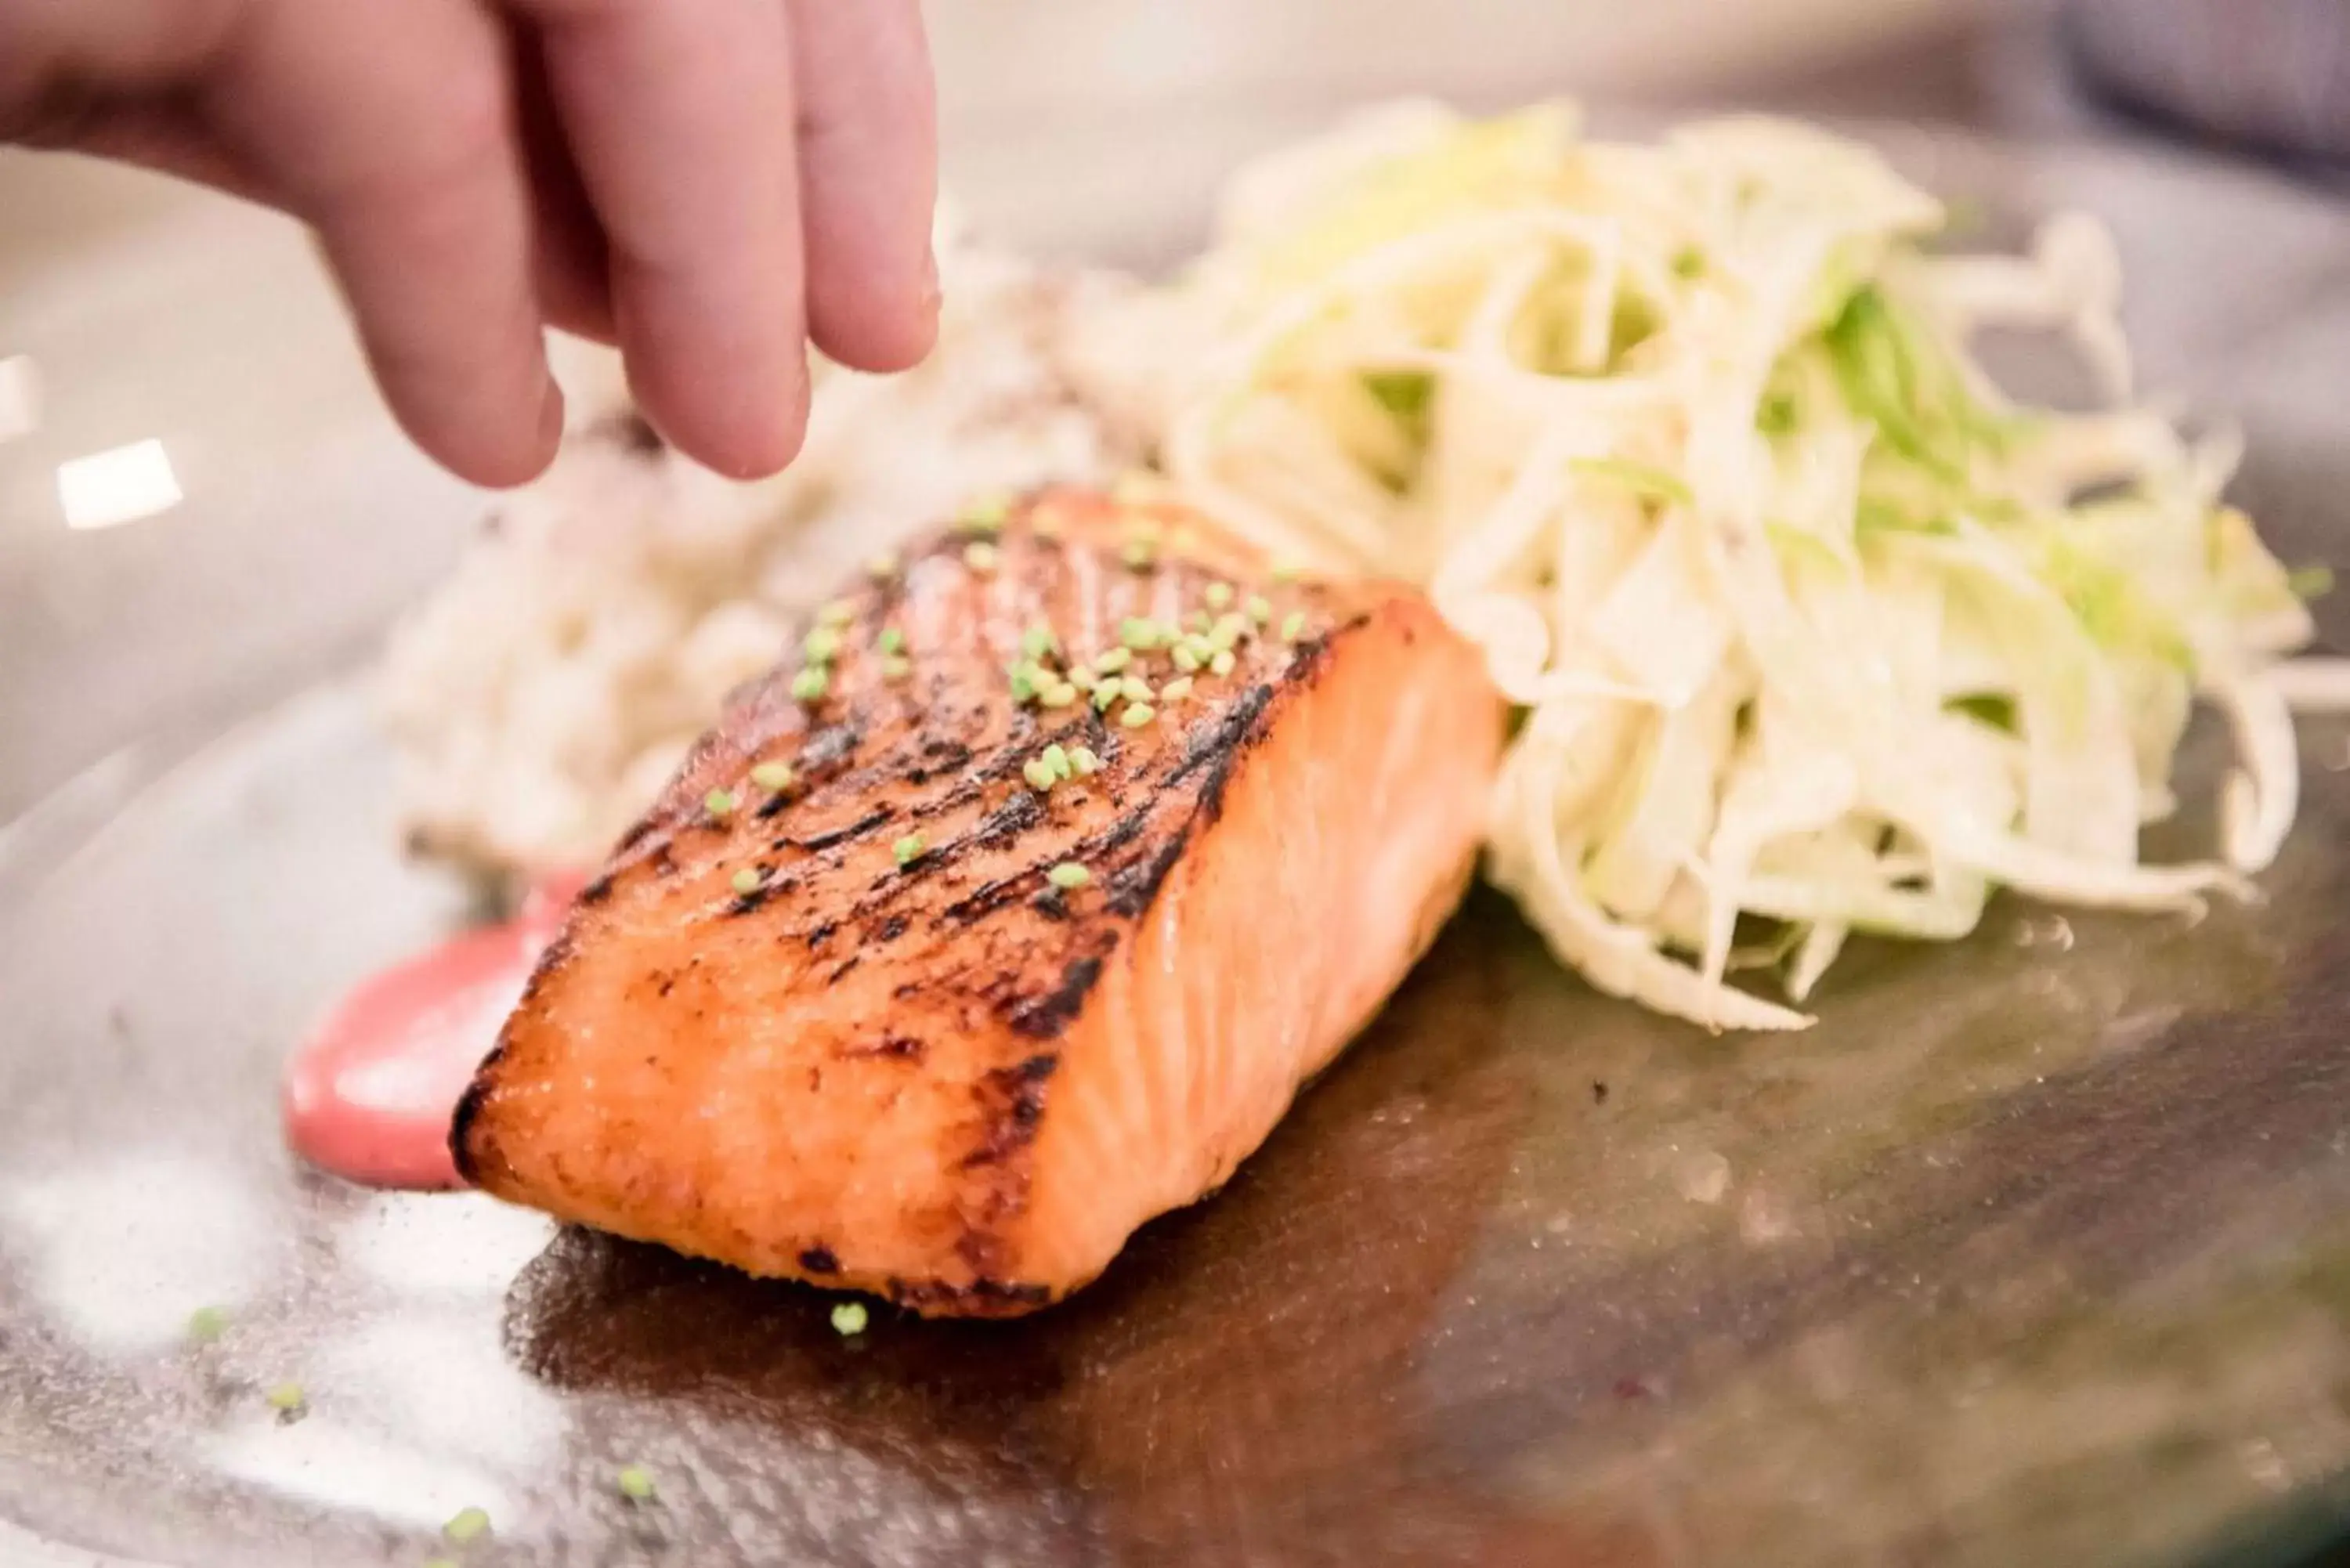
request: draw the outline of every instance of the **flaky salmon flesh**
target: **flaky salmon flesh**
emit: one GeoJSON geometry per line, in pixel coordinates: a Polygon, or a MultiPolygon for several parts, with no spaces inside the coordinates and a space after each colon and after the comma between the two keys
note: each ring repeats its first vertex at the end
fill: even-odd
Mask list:
{"type": "Polygon", "coordinates": [[[1059,1299],[1097,1276],[1139,1224],[1214,1190],[1264,1138],[1299,1090],[1370,1019],[1454,909],[1471,877],[1505,721],[1479,655],[1414,591],[1387,584],[1298,582],[1180,509],[1058,490],[967,515],[821,609],[784,666],[741,692],[576,908],[459,1107],[452,1137],[460,1169],[482,1189],[565,1219],[771,1275],[875,1293],[927,1315],[1013,1315],[1059,1299]]]}

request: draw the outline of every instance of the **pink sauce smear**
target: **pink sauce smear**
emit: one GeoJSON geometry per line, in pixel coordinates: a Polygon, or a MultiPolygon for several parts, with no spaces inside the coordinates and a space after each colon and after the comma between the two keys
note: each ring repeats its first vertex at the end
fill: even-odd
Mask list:
{"type": "Polygon", "coordinates": [[[282,1111],[288,1145],[304,1160],[358,1183],[398,1189],[443,1189],[463,1187],[448,1141],[455,1106],[520,995],[537,960],[557,931],[584,878],[549,878],[535,886],[515,919],[502,925],[469,931],[365,980],[332,1009],[287,1064],[282,1085],[282,1111]]]}

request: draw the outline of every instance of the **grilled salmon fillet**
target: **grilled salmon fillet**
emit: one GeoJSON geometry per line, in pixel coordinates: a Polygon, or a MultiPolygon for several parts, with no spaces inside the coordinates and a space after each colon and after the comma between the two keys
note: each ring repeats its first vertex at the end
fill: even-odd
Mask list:
{"type": "Polygon", "coordinates": [[[1390,992],[1453,909],[1471,875],[1504,721],[1478,655],[1414,592],[1389,585],[1294,583],[1191,514],[1084,492],[1049,492],[1012,505],[983,506],[818,612],[793,659],[742,692],[581,899],[459,1106],[452,1136],[459,1169],[484,1189],[569,1220],[768,1274],[866,1290],[930,1315],[1014,1315],[1060,1298],[1099,1274],[1138,1225],[1217,1189],[1390,992]]]}

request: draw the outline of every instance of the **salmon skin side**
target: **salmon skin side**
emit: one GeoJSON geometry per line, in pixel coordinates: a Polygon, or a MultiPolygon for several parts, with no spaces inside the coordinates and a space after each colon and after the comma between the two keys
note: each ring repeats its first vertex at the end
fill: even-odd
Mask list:
{"type": "Polygon", "coordinates": [[[1413,591],[1388,584],[1295,582],[1190,514],[1060,490],[972,514],[820,610],[791,659],[741,692],[577,904],[459,1106],[451,1136],[459,1168],[480,1188],[562,1218],[767,1274],[870,1292],[928,1315],[1013,1315],[1055,1302],[1097,1276],[1140,1223],[1215,1190],[1392,991],[1455,907],[1471,877],[1504,723],[1480,656],[1413,591]]]}

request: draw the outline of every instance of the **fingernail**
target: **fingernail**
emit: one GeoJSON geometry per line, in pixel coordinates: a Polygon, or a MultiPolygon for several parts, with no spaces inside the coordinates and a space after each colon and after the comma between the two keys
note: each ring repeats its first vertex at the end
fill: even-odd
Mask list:
{"type": "Polygon", "coordinates": [[[939,265],[934,246],[925,246],[920,299],[926,313],[935,318],[942,306],[942,292],[939,265]]]}
{"type": "Polygon", "coordinates": [[[559,445],[564,430],[566,409],[565,398],[558,384],[550,376],[545,379],[542,402],[537,434],[539,451],[544,453],[552,452],[559,445]]]}

